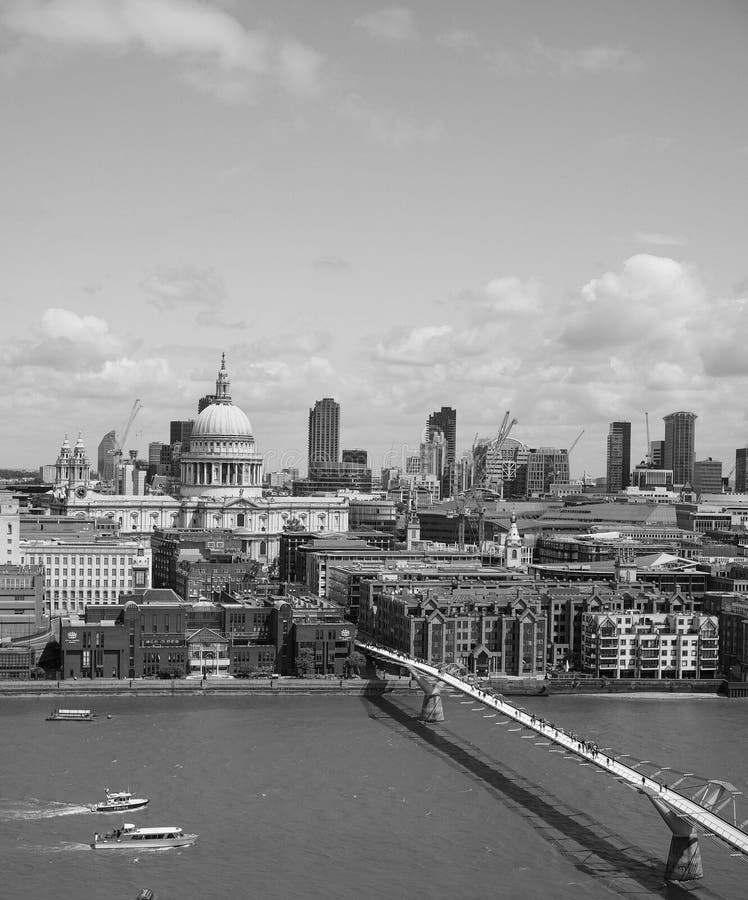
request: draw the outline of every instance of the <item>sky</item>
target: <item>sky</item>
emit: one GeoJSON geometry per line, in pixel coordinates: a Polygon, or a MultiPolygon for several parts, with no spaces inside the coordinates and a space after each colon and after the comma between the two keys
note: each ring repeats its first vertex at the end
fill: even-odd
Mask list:
{"type": "Polygon", "coordinates": [[[663,416],[678,409],[696,412],[696,458],[720,458],[729,472],[738,447],[748,444],[747,395],[748,210],[748,4],[739,0],[514,0],[428,0],[399,7],[358,0],[18,0],[0,0],[0,417],[0,466],[34,467],[54,461],[65,433],[82,433],[91,458],[106,431],[123,428],[136,397],[144,404],[126,444],[146,455],[149,441],[169,440],[169,420],[194,417],[199,396],[212,392],[222,352],[226,353],[234,402],[248,414],[268,471],[305,462],[308,409],[319,398],[332,396],[341,403],[341,447],[366,447],[376,470],[416,450],[428,413],[445,405],[457,408],[458,449],[470,449],[476,434],[494,435],[507,409],[518,422],[511,435],[533,446],[569,447],[583,430],[571,457],[571,475],[605,475],[605,439],[610,421],[632,421],[632,464],[645,455],[645,411],[653,440],[664,437],[663,416]]]}

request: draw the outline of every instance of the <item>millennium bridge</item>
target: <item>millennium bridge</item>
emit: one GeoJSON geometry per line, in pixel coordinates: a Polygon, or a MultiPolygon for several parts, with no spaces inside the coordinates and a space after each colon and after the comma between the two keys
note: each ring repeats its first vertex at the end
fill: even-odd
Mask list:
{"type": "Polygon", "coordinates": [[[355,645],[366,654],[408,670],[424,694],[421,719],[427,722],[444,721],[441,689],[446,686],[504,717],[497,724],[517,723],[510,731],[535,733],[542,739],[538,744],[552,748],[550,752],[571,754],[585,765],[594,766],[648,797],[672,832],[670,848],[665,868],[665,879],[676,882],[691,882],[704,876],[698,839],[700,833],[714,838],[729,848],[733,855],[748,861],[748,820],[737,823],[736,797],[742,793],[727,782],[698,779],[691,773],[683,773],[673,782],[674,772],[668,766],[656,767],[649,760],[637,761],[627,754],[613,755],[611,748],[600,748],[548,721],[510,703],[503,697],[465,679],[465,669],[453,664],[438,668],[404,654],[360,638],[355,645]],[[668,778],[669,785],[657,779],[663,775],[668,778]]]}

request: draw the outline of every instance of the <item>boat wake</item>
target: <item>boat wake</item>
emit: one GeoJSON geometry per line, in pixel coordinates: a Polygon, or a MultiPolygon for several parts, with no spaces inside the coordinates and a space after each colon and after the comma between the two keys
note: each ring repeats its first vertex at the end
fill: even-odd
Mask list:
{"type": "Polygon", "coordinates": [[[55,853],[64,853],[71,852],[90,851],[90,844],[78,842],[61,842],[57,844],[47,845],[21,845],[21,849],[41,855],[47,855],[55,853]]]}
{"type": "Polygon", "coordinates": [[[89,813],[89,806],[52,801],[45,801],[34,798],[27,800],[0,800],[0,821],[36,820],[89,813]]]}

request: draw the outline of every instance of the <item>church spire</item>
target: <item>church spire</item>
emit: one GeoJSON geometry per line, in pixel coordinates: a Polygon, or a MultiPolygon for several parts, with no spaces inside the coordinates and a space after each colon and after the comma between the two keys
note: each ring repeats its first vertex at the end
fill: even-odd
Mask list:
{"type": "Polygon", "coordinates": [[[225,353],[222,353],[221,364],[216,383],[216,388],[215,403],[231,403],[231,397],[229,391],[230,383],[228,374],[226,370],[225,357],[225,353]]]}

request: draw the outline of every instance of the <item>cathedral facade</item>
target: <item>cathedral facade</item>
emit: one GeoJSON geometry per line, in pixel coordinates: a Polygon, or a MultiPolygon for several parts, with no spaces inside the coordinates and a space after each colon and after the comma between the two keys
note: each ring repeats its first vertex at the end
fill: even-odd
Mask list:
{"type": "Polygon", "coordinates": [[[97,493],[76,479],[69,481],[53,506],[53,513],[82,517],[106,518],[118,522],[122,535],[146,536],[156,528],[230,529],[242,538],[243,549],[252,558],[265,563],[271,563],[278,555],[280,535],[290,527],[313,531],[344,532],[348,530],[348,500],[341,497],[262,497],[262,459],[256,448],[250,421],[244,412],[233,404],[225,361],[222,357],[214,398],[197,417],[187,449],[182,453],[179,497],[164,495],[114,495],[97,493]]]}

